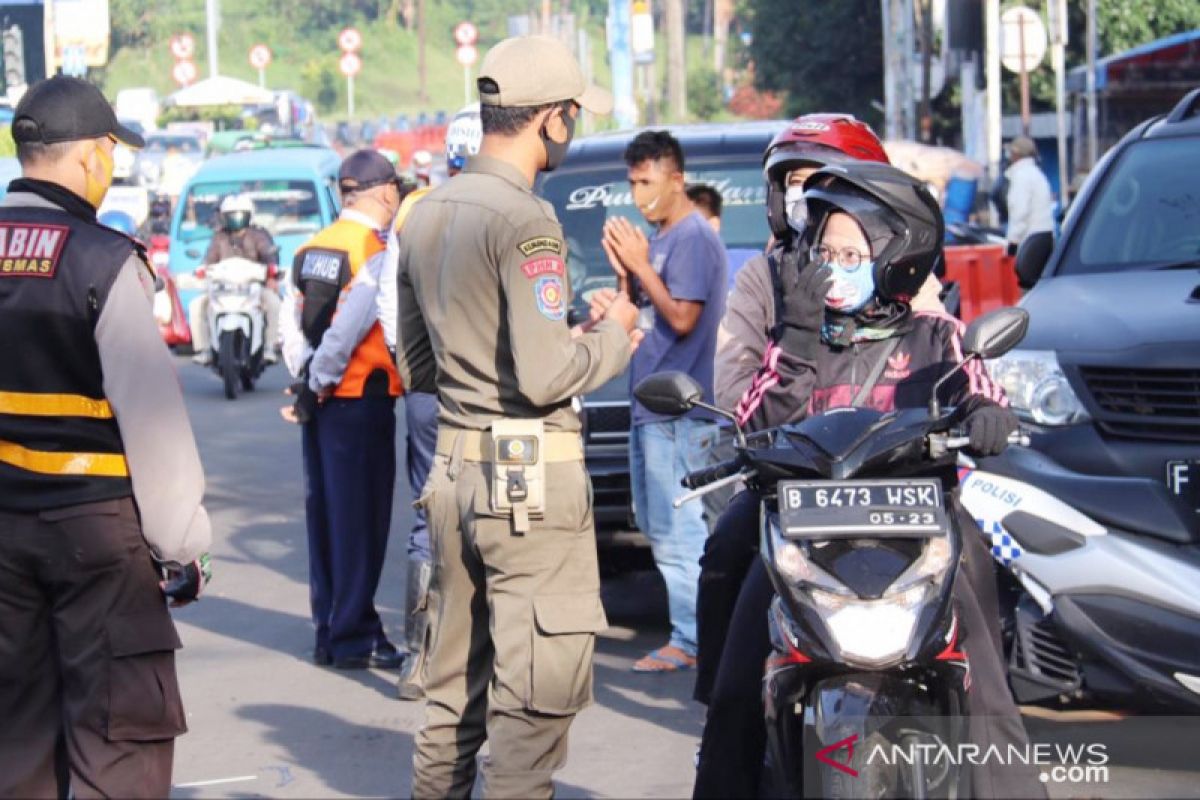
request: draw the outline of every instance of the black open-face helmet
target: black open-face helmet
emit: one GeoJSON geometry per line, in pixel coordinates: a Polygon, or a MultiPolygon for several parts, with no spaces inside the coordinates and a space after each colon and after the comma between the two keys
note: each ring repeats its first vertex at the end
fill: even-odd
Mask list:
{"type": "Polygon", "coordinates": [[[804,193],[809,213],[805,239],[813,243],[819,242],[829,215],[835,212],[843,212],[854,218],[865,231],[871,247],[876,294],[883,299],[910,302],[943,257],[944,221],[938,204],[921,181],[890,165],[866,162],[844,162],[823,167],[805,182],[804,193]]]}

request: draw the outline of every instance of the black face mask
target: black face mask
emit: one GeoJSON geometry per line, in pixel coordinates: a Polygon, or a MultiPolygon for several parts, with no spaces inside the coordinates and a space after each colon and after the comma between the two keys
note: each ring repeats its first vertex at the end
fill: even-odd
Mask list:
{"type": "Polygon", "coordinates": [[[548,136],[545,123],[541,128],[540,135],[547,154],[547,161],[543,171],[548,172],[553,171],[563,163],[575,131],[575,118],[569,113],[564,110],[559,112],[567,130],[567,137],[565,141],[560,143],[553,140],[548,136]]]}

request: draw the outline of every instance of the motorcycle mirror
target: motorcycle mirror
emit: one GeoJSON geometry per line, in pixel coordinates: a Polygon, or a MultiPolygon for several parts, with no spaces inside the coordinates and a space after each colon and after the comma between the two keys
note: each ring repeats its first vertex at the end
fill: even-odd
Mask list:
{"type": "Polygon", "coordinates": [[[1014,307],[1008,307],[995,310],[977,318],[970,323],[964,335],[963,346],[964,353],[986,359],[996,358],[1012,350],[1026,335],[1029,324],[1029,314],[1025,309],[1014,307]]]}
{"type": "Polygon", "coordinates": [[[641,381],[634,389],[634,397],[653,413],[671,416],[679,416],[693,409],[703,400],[703,389],[691,376],[679,371],[667,371],[653,374],[641,381]]]}

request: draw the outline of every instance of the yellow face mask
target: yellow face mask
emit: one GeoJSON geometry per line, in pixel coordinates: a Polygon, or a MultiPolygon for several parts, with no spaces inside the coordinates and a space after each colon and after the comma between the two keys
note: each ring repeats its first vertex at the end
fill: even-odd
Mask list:
{"type": "Polygon", "coordinates": [[[87,162],[83,162],[86,183],[85,200],[98,210],[113,182],[114,162],[113,156],[98,144],[95,149],[96,156],[100,162],[104,180],[97,180],[93,177],[92,172],[88,167],[87,162]]]}

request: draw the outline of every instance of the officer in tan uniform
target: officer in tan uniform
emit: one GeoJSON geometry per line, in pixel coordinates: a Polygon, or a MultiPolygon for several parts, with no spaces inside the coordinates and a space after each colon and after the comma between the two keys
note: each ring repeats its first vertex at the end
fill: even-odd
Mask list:
{"type": "Polygon", "coordinates": [[[429,516],[434,561],[427,662],[422,676],[427,700],[426,720],[416,739],[413,794],[417,797],[467,797],[474,785],[476,753],[487,739],[491,754],[484,767],[485,794],[494,797],[550,797],[552,773],[565,762],[568,729],[575,714],[591,701],[593,639],[607,624],[600,600],[590,488],[572,398],[594,389],[626,369],[632,347],[637,312],[625,296],[614,297],[585,329],[569,330],[566,319],[570,296],[562,231],[551,206],[531,193],[536,173],[557,168],[565,155],[580,107],[602,114],[611,110],[611,95],[586,83],[578,64],[563,43],[543,36],[503,40],[485,56],[478,81],[484,135],[481,150],[461,173],[426,196],[411,212],[400,244],[398,358],[402,380],[410,390],[439,392],[439,437],[433,467],[420,501],[429,516]]]}

